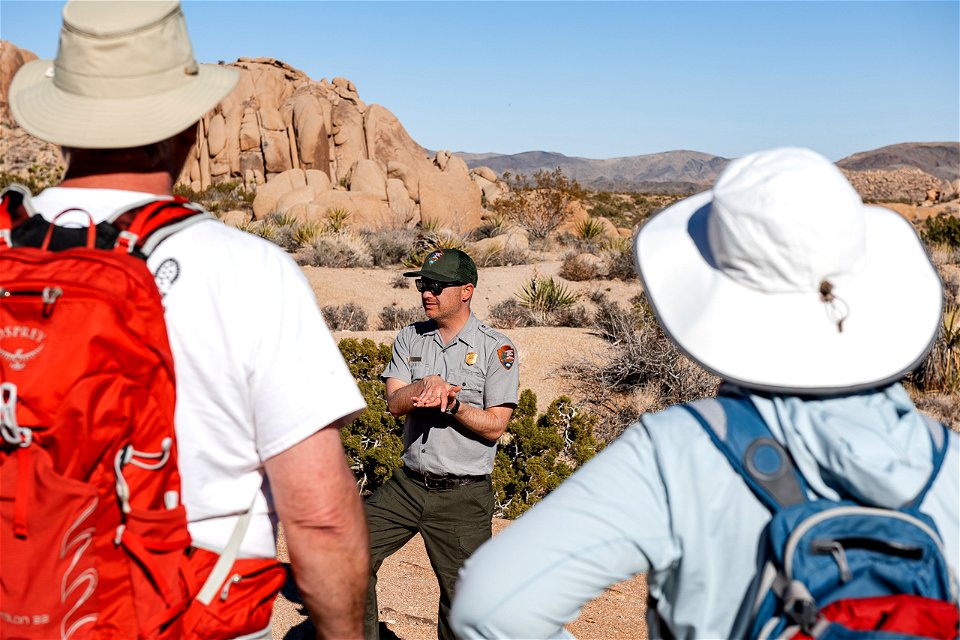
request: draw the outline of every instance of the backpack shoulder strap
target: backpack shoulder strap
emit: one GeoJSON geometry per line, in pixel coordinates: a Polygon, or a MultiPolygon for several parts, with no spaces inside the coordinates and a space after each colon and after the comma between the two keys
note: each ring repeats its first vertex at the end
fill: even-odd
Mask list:
{"type": "Polygon", "coordinates": [[[775,439],[753,403],[745,396],[722,395],[714,399],[704,399],[683,406],[704,428],[714,444],[725,456],[735,471],[740,474],[758,499],[773,513],[783,508],[807,501],[806,482],[795,466],[789,454],[779,442],[775,439]]]}
{"type": "Polygon", "coordinates": [[[28,188],[15,183],[9,185],[0,195],[0,248],[9,248],[13,247],[12,234],[12,229],[30,217],[35,213],[30,202],[32,196],[28,188]]]}
{"type": "Polygon", "coordinates": [[[165,240],[175,233],[195,223],[216,218],[202,207],[179,196],[168,199],[160,199],[114,214],[108,221],[120,232],[114,249],[119,252],[138,252],[147,257],[165,240]]]}
{"type": "Polygon", "coordinates": [[[930,434],[933,464],[933,468],[927,481],[916,497],[909,506],[915,509],[919,509],[919,507],[938,476],[943,464],[949,445],[949,433],[946,426],[926,414],[922,414],[925,422],[930,434]]]}

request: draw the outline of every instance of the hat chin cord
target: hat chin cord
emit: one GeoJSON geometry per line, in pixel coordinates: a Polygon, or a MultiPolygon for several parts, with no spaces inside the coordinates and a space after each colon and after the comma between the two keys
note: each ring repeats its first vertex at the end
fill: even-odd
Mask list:
{"type": "Polygon", "coordinates": [[[825,304],[825,309],[828,319],[837,326],[838,333],[842,333],[844,321],[849,317],[849,306],[844,300],[833,293],[834,285],[827,279],[821,281],[819,288],[820,301],[825,304]]]}

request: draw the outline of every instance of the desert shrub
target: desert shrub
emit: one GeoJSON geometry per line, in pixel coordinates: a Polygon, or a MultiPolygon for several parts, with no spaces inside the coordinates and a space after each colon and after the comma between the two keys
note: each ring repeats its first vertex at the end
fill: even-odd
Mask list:
{"type": "Polygon", "coordinates": [[[500,197],[492,206],[493,211],[528,231],[532,238],[543,238],[563,223],[568,214],[567,210],[569,205],[583,197],[584,193],[577,181],[568,179],[558,167],[554,172],[540,171],[534,173],[532,182],[523,174],[513,175],[504,172],[503,178],[511,190],[500,197]]]}
{"type": "Polygon", "coordinates": [[[629,241],[622,239],[626,242],[626,246],[618,250],[612,249],[604,254],[607,260],[608,270],[608,277],[626,281],[638,279],[635,267],[633,253],[629,241]]]}
{"type": "Polygon", "coordinates": [[[528,251],[514,246],[506,246],[501,248],[492,248],[481,251],[473,251],[470,256],[478,267],[486,267],[509,266],[527,264],[530,262],[530,255],[528,251]]]}
{"type": "Polygon", "coordinates": [[[570,306],[576,301],[577,295],[569,290],[563,283],[557,281],[552,277],[541,277],[535,274],[526,282],[516,294],[521,305],[529,310],[539,319],[542,324],[548,324],[552,315],[570,306]]]}
{"type": "Polygon", "coordinates": [[[370,248],[374,266],[379,267],[402,264],[410,253],[418,236],[413,229],[397,229],[370,231],[363,232],[363,236],[370,248]]]}
{"type": "Polygon", "coordinates": [[[499,303],[491,307],[487,321],[494,327],[502,329],[508,329],[530,327],[537,326],[538,323],[536,318],[528,309],[524,307],[514,298],[510,298],[499,303]]]}
{"type": "Polygon", "coordinates": [[[403,450],[403,419],[392,416],[388,411],[384,395],[385,386],[379,376],[391,359],[391,347],[385,344],[377,344],[373,340],[349,338],[339,341],[339,349],[357,383],[367,405],[366,409],[351,423],[341,429],[341,440],[361,494],[373,493],[401,464],[400,456],[403,450]]]}
{"type": "Polygon", "coordinates": [[[19,184],[27,188],[31,194],[36,195],[45,188],[57,185],[61,182],[65,167],[61,165],[53,166],[34,164],[27,167],[25,171],[18,173],[0,173],[0,191],[12,184],[19,184]]]}
{"type": "Polygon", "coordinates": [[[485,215],[481,224],[471,232],[470,239],[474,241],[497,236],[504,234],[509,227],[509,220],[503,214],[485,215]]]}
{"type": "Polygon", "coordinates": [[[928,218],[924,221],[922,233],[923,239],[930,244],[944,244],[954,248],[960,247],[960,217],[945,215],[939,215],[939,216],[928,218]]]}
{"type": "Polygon", "coordinates": [[[277,228],[274,224],[267,220],[259,220],[240,225],[237,228],[242,231],[253,234],[270,242],[275,242],[277,235],[277,228]]]}
{"type": "Polygon", "coordinates": [[[582,305],[578,305],[565,307],[554,313],[551,318],[551,326],[561,327],[584,328],[594,326],[593,314],[582,305]]]}
{"type": "Polygon", "coordinates": [[[379,315],[379,326],[380,330],[397,330],[414,323],[423,321],[427,319],[421,306],[416,306],[405,308],[393,305],[383,307],[379,315]]]}
{"type": "Polygon", "coordinates": [[[402,264],[407,267],[419,269],[428,254],[439,249],[465,249],[467,242],[466,237],[449,230],[437,229],[437,223],[428,220],[424,223],[412,246],[402,260],[402,264]]]}
{"type": "Polygon", "coordinates": [[[591,280],[608,275],[608,269],[605,261],[591,257],[594,254],[587,254],[572,252],[565,257],[558,274],[564,279],[575,282],[579,282],[591,280]]]}
{"type": "Polygon", "coordinates": [[[367,314],[359,304],[351,302],[343,305],[329,305],[322,307],[321,311],[324,319],[328,327],[334,331],[344,330],[357,331],[364,331],[367,327],[367,314]]]}
{"type": "Polygon", "coordinates": [[[637,392],[643,392],[646,399],[646,410],[659,410],[671,405],[714,395],[720,380],[682,354],[656,321],[642,294],[633,300],[633,309],[626,309],[599,292],[592,297],[599,307],[594,320],[598,333],[615,347],[606,358],[588,357],[569,360],[561,370],[561,375],[576,382],[592,408],[608,423],[610,437],[616,437],[636,416],[636,409],[629,406],[637,392]],[[629,422],[617,424],[612,421],[629,417],[629,422]]]}
{"type": "Polygon", "coordinates": [[[175,185],[173,191],[174,195],[179,195],[199,204],[218,217],[222,217],[227,212],[233,210],[240,210],[252,215],[253,211],[253,201],[256,193],[252,190],[247,190],[243,183],[239,181],[225,181],[209,185],[207,189],[200,192],[193,191],[188,185],[180,184],[175,185]]]}
{"type": "Polygon", "coordinates": [[[402,289],[409,288],[410,282],[410,278],[406,277],[401,274],[397,274],[391,281],[391,286],[396,289],[402,289]]]}
{"type": "Polygon", "coordinates": [[[315,242],[324,232],[324,227],[321,223],[315,222],[303,222],[295,225],[293,233],[293,243],[298,248],[315,242]]]}
{"type": "Polygon", "coordinates": [[[501,440],[492,477],[496,497],[495,515],[507,518],[518,517],[555,488],[581,464],[588,460],[601,448],[593,436],[596,418],[573,404],[569,397],[561,396],[552,402],[545,413],[537,417],[536,395],[527,388],[522,393],[505,435],[501,440]]]}
{"type": "Polygon", "coordinates": [[[348,233],[338,234],[321,234],[311,243],[298,249],[294,256],[297,263],[302,266],[342,268],[369,267],[373,265],[369,247],[365,243],[362,237],[348,233]]]}
{"type": "Polygon", "coordinates": [[[907,379],[922,393],[941,393],[952,394],[960,390],[960,306],[948,305],[944,310],[940,329],[933,347],[924,362],[907,379]]]}

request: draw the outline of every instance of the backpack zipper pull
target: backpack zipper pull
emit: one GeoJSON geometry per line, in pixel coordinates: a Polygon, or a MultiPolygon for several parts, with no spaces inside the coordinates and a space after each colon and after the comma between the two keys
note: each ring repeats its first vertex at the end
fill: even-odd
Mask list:
{"type": "Polygon", "coordinates": [[[241,580],[241,576],[238,574],[233,574],[227,581],[224,586],[221,592],[220,597],[221,601],[226,601],[231,586],[237,583],[241,580]]]}
{"type": "Polygon", "coordinates": [[[816,553],[830,553],[833,557],[837,564],[840,572],[840,582],[845,583],[852,580],[852,574],[847,561],[844,547],[839,541],[833,540],[814,540],[812,543],[812,550],[816,553]]]}

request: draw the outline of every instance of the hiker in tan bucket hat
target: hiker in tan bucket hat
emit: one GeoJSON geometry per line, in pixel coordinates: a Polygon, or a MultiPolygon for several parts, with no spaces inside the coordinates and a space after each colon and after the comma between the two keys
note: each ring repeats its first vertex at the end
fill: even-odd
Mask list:
{"type": "MultiPolygon", "coordinates": [[[[366,405],[320,313],[311,289],[295,263],[275,245],[224,225],[211,216],[172,235],[149,255],[147,263],[162,293],[177,382],[176,425],[182,493],[194,547],[220,553],[243,521],[249,525],[234,552],[242,559],[274,559],[278,519],[283,523],[294,579],[319,634],[326,637],[361,638],[363,609],[369,570],[368,538],[361,503],[340,442],[339,427],[352,421],[366,405]]],[[[62,184],[43,191],[24,205],[60,227],[112,222],[118,214],[159,199],[172,200],[172,188],[196,140],[197,122],[233,89],[239,73],[231,67],[196,63],[181,7],[177,1],[90,1],[69,1],[64,8],[57,57],[24,64],[12,81],[8,97],[14,119],[30,134],[63,147],[68,166],[62,184]]],[[[240,626],[218,629],[216,637],[271,637],[269,621],[276,588],[257,590],[257,576],[232,576],[212,602],[248,597],[233,614],[240,626]]]]}

